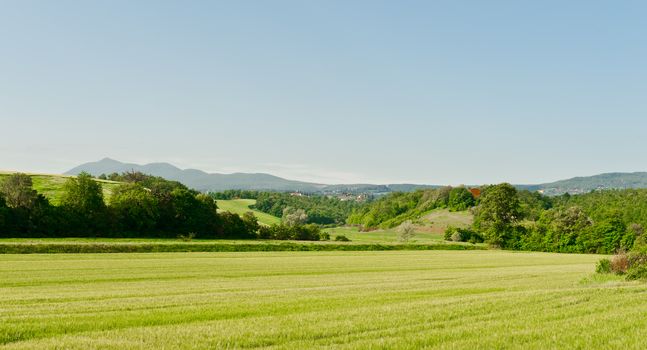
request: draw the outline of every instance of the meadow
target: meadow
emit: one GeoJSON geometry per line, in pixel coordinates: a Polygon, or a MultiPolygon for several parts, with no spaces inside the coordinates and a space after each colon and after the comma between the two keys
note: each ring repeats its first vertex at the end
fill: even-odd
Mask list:
{"type": "MultiPolygon", "coordinates": [[[[52,204],[56,205],[60,204],[61,197],[63,194],[63,185],[72,176],[48,174],[28,174],[31,178],[33,183],[33,187],[39,194],[43,194],[52,204]]],[[[109,199],[114,189],[122,183],[108,180],[93,179],[101,184],[104,198],[109,199]]],[[[0,172],[0,182],[12,173],[6,172],[0,172]]]]}
{"type": "Polygon", "coordinates": [[[241,216],[247,212],[253,212],[257,218],[259,223],[263,225],[270,226],[274,224],[280,224],[281,219],[272,215],[250,208],[250,206],[255,204],[257,200],[251,199],[234,199],[230,200],[217,200],[218,211],[220,212],[227,211],[241,215],[241,216]]]}
{"type": "Polygon", "coordinates": [[[295,349],[299,348],[376,349],[460,348],[479,349],[504,348],[644,348],[647,305],[644,301],[647,290],[645,284],[623,282],[613,277],[597,277],[592,273],[599,256],[591,255],[490,251],[303,252],[99,254],[0,255],[0,349],[64,348],[69,349],[183,349],[202,348],[295,349]]]}

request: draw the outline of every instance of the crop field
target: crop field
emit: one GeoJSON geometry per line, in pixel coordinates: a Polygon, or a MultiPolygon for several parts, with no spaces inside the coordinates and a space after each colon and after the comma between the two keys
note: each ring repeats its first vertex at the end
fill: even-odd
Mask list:
{"type": "Polygon", "coordinates": [[[231,200],[217,200],[217,205],[220,211],[227,211],[241,215],[247,212],[253,212],[257,218],[260,224],[270,226],[273,224],[279,224],[281,221],[281,219],[272,215],[256,210],[250,208],[250,206],[256,203],[256,200],[252,199],[235,199],[231,200]]]}
{"type": "Polygon", "coordinates": [[[593,277],[594,265],[600,256],[494,251],[399,251],[395,252],[303,252],[15,255],[0,255],[0,349],[58,348],[63,349],[182,349],[205,348],[292,349],[315,348],[325,349],[514,348],[538,349],[555,348],[644,348],[647,344],[644,333],[647,328],[647,285],[593,277]]]}

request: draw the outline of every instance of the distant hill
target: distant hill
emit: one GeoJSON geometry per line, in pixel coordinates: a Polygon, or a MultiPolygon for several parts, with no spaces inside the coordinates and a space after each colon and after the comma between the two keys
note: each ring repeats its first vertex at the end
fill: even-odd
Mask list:
{"type": "MultiPolygon", "coordinates": [[[[379,195],[394,192],[409,192],[421,189],[436,188],[441,186],[435,185],[395,184],[382,185],[370,184],[342,184],[330,185],[290,180],[264,173],[237,173],[229,174],[209,173],[194,169],[182,169],[167,163],[153,163],[142,165],[121,162],[108,158],[95,162],[86,163],[65,172],[69,175],[76,175],[84,171],[96,176],[116,172],[136,171],[180,182],[199,191],[222,191],[231,189],[281,191],[330,194],[349,193],[369,193],[379,195]]],[[[585,193],[595,190],[604,189],[647,188],[647,172],[637,172],[633,173],[609,173],[586,177],[580,177],[548,183],[529,185],[517,185],[518,188],[541,192],[547,195],[553,196],[568,193],[572,194],[585,193]]]]}
{"type": "Polygon", "coordinates": [[[207,173],[203,171],[194,169],[181,169],[167,163],[153,163],[142,165],[121,162],[108,158],[95,162],[86,163],[69,170],[64,174],[77,175],[84,171],[96,176],[101,174],[120,173],[128,171],[136,171],[180,182],[191,188],[201,191],[220,191],[232,189],[290,191],[313,192],[319,191],[326,185],[289,180],[263,173],[237,173],[229,174],[207,173]]]}
{"type": "Polygon", "coordinates": [[[594,190],[609,189],[643,188],[647,188],[647,172],[635,172],[633,173],[609,173],[585,177],[577,177],[545,184],[535,185],[519,186],[531,190],[535,190],[551,196],[564,194],[565,193],[574,194],[587,193],[594,190]]]}
{"type": "Polygon", "coordinates": [[[201,191],[221,191],[233,189],[246,190],[258,190],[281,191],[330,194],[339,193],[373,193],[378,194],[396,191],[412,191],[419,188],[429,188],[438,186],[406,184],[379,185],[371,184],[352,184],[330,185],[290,180],[264,173],[237,173],[229,174],[209,173],[194,169],[182,169],[167,163],[153,163],[142,165],[130,163],[124,163],[108,158],[95,162],[85,163],[64,173],[70,175],[77,175],[84,171],[96,176],[103,174],[118,173],[130,171],[136,171],[180,182],[191,188],[201,191]]]}

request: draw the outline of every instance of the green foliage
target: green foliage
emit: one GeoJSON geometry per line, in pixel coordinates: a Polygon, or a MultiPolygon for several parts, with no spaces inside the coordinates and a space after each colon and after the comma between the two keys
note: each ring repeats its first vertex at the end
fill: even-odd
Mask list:
{"type": "Polygon", "coordinates": [[[127,232],[140,232],[149,233],[154,231],[160,215],[157,199],[151,192],[140,185],[134,184],[124,184],[116,188],[111,198],[110,206],[120,230],[127,232]]]}
{"type": "Polygon", "coordinates": [[[22,173],[8,175],[0,184],[0,192],[2,195],[7,206],[14,208],[20,207],[27,208],[32,208],[32,207],[36,201],[37,196],[37,192],[33,189],[33,185],[31,177],[22,173]]]}
{"type": "Polygon", "coordinates": [[[475,229],[483,234],[486,242],[496,246],[508,247],[512,246],[511,242],[515,240],[518,231],[517,222],[522,219],[522,214],[519,200],[516,188],[509,184],[504,183],[497,185],[489,186],[483,189],[480,199],[480,203],[475,212],[474,223],[473,225],[475,229]]]}
{"type": "Polygon", "coordinates": [[[604,258],[599,261],[596,266],[596,273],[600,273],[604,274],[607,273],[611,273],[611,260],[604,258]]]}
{"type": "Polygon", "coordinates": [[[390,228],[398,226],[405,221],[419,218],[421,215],[433,209],[447,207],[451,190],[450,186],[444,188],[420,190],[408,193],[396,192],[389,194],[366,205],[356,208],[346,221],[350,224],[360,225],[368,229],[379,228],[390,228]]]}
{"type": "Polygon", "coordinates": [[[347,236],[343,235],[338,235],[335,237],[335,241],[347,242],[351,241],[347,236]]]}
{"type": "Polygon", "coordinates": [[[452,188],[449,194],[448,204],[448,208],[452,211],[461,211],[466,210],[471,207],[475,205],[475,201],[473,195],[469,190],[464,187],[455,187],[457,188],[452,188]]]}
{"type": "Polygon", "coordinates": [[[326,233],[323,233],[318,225],[314,224],[296,225],[290,226],[282,224],[280,225],[264,226],[259,229],[258,237],[263,239],[284,240],[296,240],[317,241],[330,236],[326,233]]]}
{"type": "Polygon", "coordinates": [[[304,210],[291,207],[287,207],[283,210],[282,219],[282,224],[289,226],[298,226],[306,224],[308,221],[308,216],[304,210]]]}
{"type": "Polygon", "coordinates": [[[256,202],[252,208],[277,217],[282,217],[286,208],[302,209],[307,215],[307,223],[314,223],[322,225],[339,225],[344,223],[354,208],[361,206],[361,204],[352,200],[341,200],[337,198],[318,195],[295,194],[276,192],[267,192],[240,190],[231,190],[210,194],[217,199],[255,199],[256,202]]]}
{"type": "Polygon", "coordinates": [[[482,243],[484,240],[482,236],[476,232],[467,228],[461,228],[452,226],[448,226],[444,233],[444,239],[448,241],[459,242],[469,242],[474,244],[477,243],[482,243]]]}

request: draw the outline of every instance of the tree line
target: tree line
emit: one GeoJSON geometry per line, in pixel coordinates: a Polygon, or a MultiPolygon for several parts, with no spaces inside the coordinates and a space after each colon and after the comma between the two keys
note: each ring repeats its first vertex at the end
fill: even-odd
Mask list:
{"type": "Polygon", "coordinates": [[[261,228],[252,212],[241,216],[231,212],[218,213],[216,202],[211,196],[192,190],[180,183],[136,172],[111,175],[111,179],[124,182],[114,189],[108,202],[104,197],[102,186],[89,174],[83,173],[76,177],[68,178],[62,187],[60,205],[52,205],[46,197],[34,190],[32,180],[29,175],[19,173],[8,176],[0,184],[0,237],[155,237],[166,238],[185,237],[205,239],[220,238],[258,238],[261,234],[264,238],[283,239],[287,237],[299,237],[303,239],[319,239],[323,237],[318,227],[301,227],[304,226],[261,228]]]}
{"type": "Polygon", "coordinates": [[[572,196],[568,195],[552,198],[536,193],[529,194],[523,191],[518,191],[514,186],[505,183],[485,187],[476,207],[474,207],[474,221],[472,229],[483,237],[485,241],[493,245],[509,249],[555,252],[582,253],[599,253],[608,254],[632,249],[636,241],[643,239],[644,226],[647,222],[647,189],[623,190],[607,190],[572,196]]]}
{"type": "Polygon", "coordinates": [[[307,216],[306,223],[322,225],[341,225],[345,223],[347,218],[354,209],[362,206],[358,202],[351,200],[344,201],[337,198],[320,195],[304,194],[294,195],[289,193],[277,192],[267,192],[243,190],[231,190],[210,194],[216,199],[233,199],[238,198],[255,199],[256,203],[253,208],[277,217],[282,217],[286,209],[294,208],[303,210],[307,216]]]}

